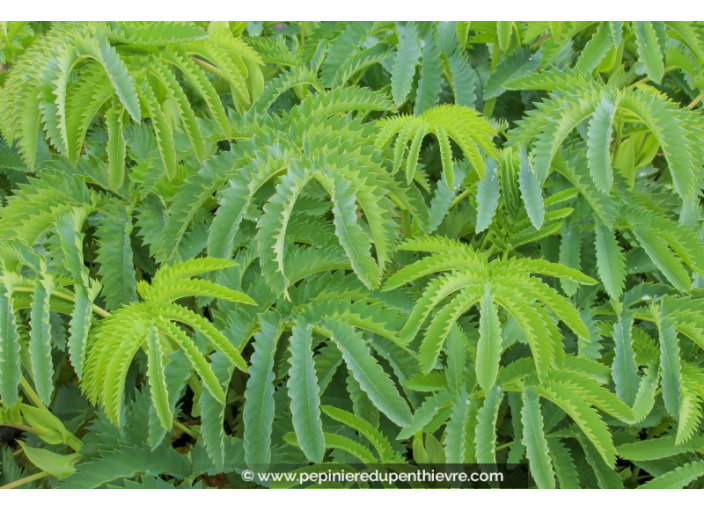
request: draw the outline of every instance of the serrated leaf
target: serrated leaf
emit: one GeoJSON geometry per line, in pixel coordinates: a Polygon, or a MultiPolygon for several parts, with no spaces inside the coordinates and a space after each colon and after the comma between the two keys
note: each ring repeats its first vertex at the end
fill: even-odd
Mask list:
{"type": "Polygon", "coordinates": [[[599,190],[608,194],[613,186],[613,171],[611,165],[611,158],[610,149],[616,105],[612,97],[605,95],[595,110],[589,122],[587,137],[587,155],[589,168],[592,179],[599,190]]]}
{"type": "Polygon", "coordinates": [[[50,301],[53,285],[51,277],[44,274],[42,279],[36,285],[33,293],[30,323],[30,334],[29,349],[31,361],[33,378],[37,393],[45,404],[50,405],[54,384],[54,369],[52,355],[52,345],[50,315],[50,301]]]}
{"type": "Polygon", "coordinates": [[[636,21],[635,25],[636,45],[638,53],[638,60],[644,66],[646,74],[656,83],[660,83],[664,74],[664,66],[657,35],[653,26],[652,22],[644,21],[636,21]]]}
{"type": "Polygon", "coordinates": [[[523,442],[525,446],[531,469],[531,473],[538,487],[543,489],[550,488],[555,488],[555,480],[553,468],[549,453],[547,441],[545,437],[542,414],[539,402],[539,396],[533,388],[525,388],[523,392],[522,424],[523,428],[523,442]]]}
{"type": "Polygon", "coordinates": [[[627,313],[623,313],[613,327],[614,355],[611,369],[613,378],[618,396],[631,406],[635,402],[637,393],[639,390],[639,381],[637,373],[637,368],[631,335],[632,321],[632,316],[627,313]]]}
{"type": "Polygon", "coordinates": [[[485,176],[477,185],[477,216],[475,230],[478,233],[482,232],[490,226],[495,215],[499,200],[499,192],[498,165],[494,159],[488,159],[485,165],[485,176]]]}
{"type": "Polygon", "coordinates": [[[246,402],[244,408],[243,416],[245,427],[244,440],[245,460],[250,468],[265,469],[269,465],[271,458],[271,437],[274,418],[274,402],[273,398],[274,388],[274,356],[281,331],[278,319],[268,315],[261,318],[261,332],[255,335],[254,350],[251,360],[250,375],[244,395],[246,402]]]}
{"type": "Polygon", "coordinates": [[[479,341],[477,347],[476,370],[477,380],[482,388],[487,391],[493,387],[497,377],[502,349],[502,344],[501,325],[499,321],[497,308],[493,303],[490,286],[487,285],[481,304],[479,327],[479,341]]]}
{"type": "Polygon", "coordinates": [[[537,231],[542,227],[545,216],[545,211],[541,187],[538,179],[532,169],[527,154],[522,150],[519,179],[521,194],[524,204],[532,225],[537,231]]]}
{"type": "Polygon", "coordinates": [[[413,79],[415,75],[415,70],[421,56],[421,52],[417,30],[413,23],[408,23],[404,24],[397,24],[397,29],[399,36],[399,47],[391,77],[393,98],[396,106],[400,106],[404,103],[410,92],[413,79]]]}
{"type": "Polygon", "coordinates": [[[680,489],[704,475],[704,461],[700,460],[682,465],[667,473],[653,479],[638,487],[640,489],[680,489]]]}
{"type": "Polygon", "coordinates": [[[165,429],[170,430],[172,426],[173,419],[166,382],[165,370],[164,354],[158,330],[153,322],[149,327],[146,343],[147,347],[148,365],[147,372],[152,403],[161,424],[165,429]]]}
{"type": "Polygon", "coordinates": [[[407,404],[400,395],[388,376],[381,368],[371,355],[361,334],[349,326],[334,320],[326,320],[321,324],[331,333],[331,337],[342,353],[346,365],[360,385],[381,412],[394,422],[403,427],[409,425],[411,421],[411,414],[407,404]]]}
{"type": "Polygon", "coordinates": [[[667,410],[676,419],[679,415],[680,400],[681,372],[680,349],[677,332],[674,324],[670,318],[666,317],[661,317],[658,324],[660,347],[660,364],[662,380],[663,397],[667,410]]]}
{"type": "Polygon", "coordinates": [[[496,429],[499,407],[503,398],[503,393],[500,387],[494,386],[487,394],[477,416],[477,424],[475,438],[477,463],[482,464],[496,464],[496,429]]]}
{"type": "Polygon", "coordinates": [[[597,270],[607,292],[612,299],[619,299],[622,293],[625,282],[625,258],[618,244],[617,240],[613,231],[599,220],[597,219],[594,226],[595,230],[595,245],[597,260],[597,270]]]}
{"type": "Polygon", "coordinates": [[[0,282],[0,395],[5,406],[12,408],[18,400],[18,387],[20,383],[21,375],[19,336],[17,330],[17,326],[13,303],[12,288],[0,282]]]}
{"type": "Polygon", "coordinates": [[[312,332],[308,324],[297,324],[292,330],[289,349],[291,354],[288,387],[294,426],[300,447],[310,460],[317,463],[321,462],[325,451],[324,437],[322,423],[320,416],[320,394],[313,358],[312,332]]]}

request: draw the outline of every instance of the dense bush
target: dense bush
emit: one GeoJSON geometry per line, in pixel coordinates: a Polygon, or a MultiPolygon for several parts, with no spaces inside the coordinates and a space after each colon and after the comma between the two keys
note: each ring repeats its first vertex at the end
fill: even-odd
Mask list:
{"type": "Polygon", "coordinates": [[[0,425],[0,484],[51,487],[248,487],[241,470],[270,471],[284,464],[314,472],[330,464],[525,463],[536,487],[698,487],[704,474],[702,418],[704,397],[704,246],[700,193],[704,185],[704,123],[699,112],[704,72],[704,28],[690,22],[633,22],[75,23],[5,22],[0,31],[0,129],[0,425]]]}

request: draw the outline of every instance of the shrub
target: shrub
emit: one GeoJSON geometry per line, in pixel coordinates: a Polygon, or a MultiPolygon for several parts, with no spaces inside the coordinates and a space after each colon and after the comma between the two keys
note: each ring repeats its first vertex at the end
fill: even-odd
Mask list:
{"type": "Polygon", "coordinates": [[[272,485],[264,480],[242,481],[242,470],[275,471],[284,465],[312,472],[341,464],[521,464],[536,487],[699,487],[704,471],[702,420],[704,396],[704,244],[701,203],[704,126],[700,113],[704,43],[698,22],[423,22],[281,23],[241,22],[69,23],[5,22],[1,37],[0,161],[0,422],[5,428],[0,484],[51,487],[190,487],[272,485]]]}

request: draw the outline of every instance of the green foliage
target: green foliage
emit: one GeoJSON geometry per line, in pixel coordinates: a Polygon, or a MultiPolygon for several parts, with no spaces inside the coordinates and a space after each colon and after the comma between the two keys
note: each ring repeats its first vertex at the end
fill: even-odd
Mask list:
{"type": "Polygon", "coordinates": [[[342,464],[521,464],[536,488],[699,488],[704,482],[704,230],[702,218],[704,124],[701,113],[704,25],[695,22],[2,22],[0,37],[0,425],[27,437],[0,451],[0,485],[39,487],[177,488],[283,486],[287,483],[241,480],[243,469],[324,472],[342,464]]]}

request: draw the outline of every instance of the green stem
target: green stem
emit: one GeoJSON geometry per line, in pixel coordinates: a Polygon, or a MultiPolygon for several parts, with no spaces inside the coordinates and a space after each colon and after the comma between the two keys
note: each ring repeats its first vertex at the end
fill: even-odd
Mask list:
{"type": "MultiPolygon", "coordinates": [[[[69,302],[73,303],[77,302],[76,301],[75,297],[67,293],[60,291],[56,290],[52,290],[51,295],[69,302]]],[[[94,313],[103,317],[110,317],[111,315],[109,312],[96,305],[92,305],[92,309],[94,313]]],[[[30,293],[34,292],[34,288],[28,287],[24,287],[20,286],[13,289],[18,292],[25,292],[30,293]]]]}
{"type": "Polygon", "coordinates": [[[183,432],[191,437],[195,439],[198,439],[197,435],[192,429],[174,419],[173,424],[174,428],[175,428],[183,432]]]}
{"type": "Polygon", "coordinates": [[[22,389],[26,395],[35,406],[36,407],[45,411],[49,411],[40,398],[29,383],[24,376],[21,376],[20,384],[22,389]]]}
{"type": "Polygon", "coordinates": [[[402,226],[403,236],[406,240],[412,236],[412,232],[410,212],[407,210],[402,210],[402,226]]]}
{"type": "Polygon", "coordinates": [[[704,92],[702,92],[688,105],[688,109],[693,109],[703,98],[704,100],[704,92]]]}
{"type": "MultiPolygon", "coordinates": [[[[491,61],[491,65],[490,70],[493,72],[500,60],[501,55],[501,51],[499,47],[498,43],[494,43],[494,47],[492,52],[491,61]]],[[[496,101],[496,97],[494,97],[485,102],[484,106],[483,115],[488,118],[492,116],[496,101]]]]}
{"type": "MultiPolygon", "coordinates": [[[[643,315],[638,314],[634,314],[633,317],[635,319],[650,322],[655,322],[655,320],[651,317],[643,315]]],[[[615,312],[603,310],[599,310],[595,312],[595,315],[600,315],[617,316],[619,315],[615,312]]]]}
{"type": "Polygon", "coordinates": [[[514,443],[514,441],[507,443],[500,446],[495,449],[495,451],[499,451],[507,448],[512,446],[514,443]]]}
{"type": "Polygon", "coordinates": [[[0,489],[13,489],[20,486],[49,476],[49,473],[45,472],[40,472],[15,481],[0,487],[0,489]]]}
{"type": "MultiPolygon", "coordinates": [[[[27,432],[32,434],[39,435],[39,431],[30,427],[21,424],[9,423],[2,423],[2,426],[5,427],[13,428],[27,432]]],[[[16,451],[21,452],[21,449],[16,451]]]]}
{"type": "Polygon", "coordinates": [[[469,189],[466,189],[452,201],[449,208],[450,210],[452,209],[471,193],[471,188],[467,188],[469,189]]]}

